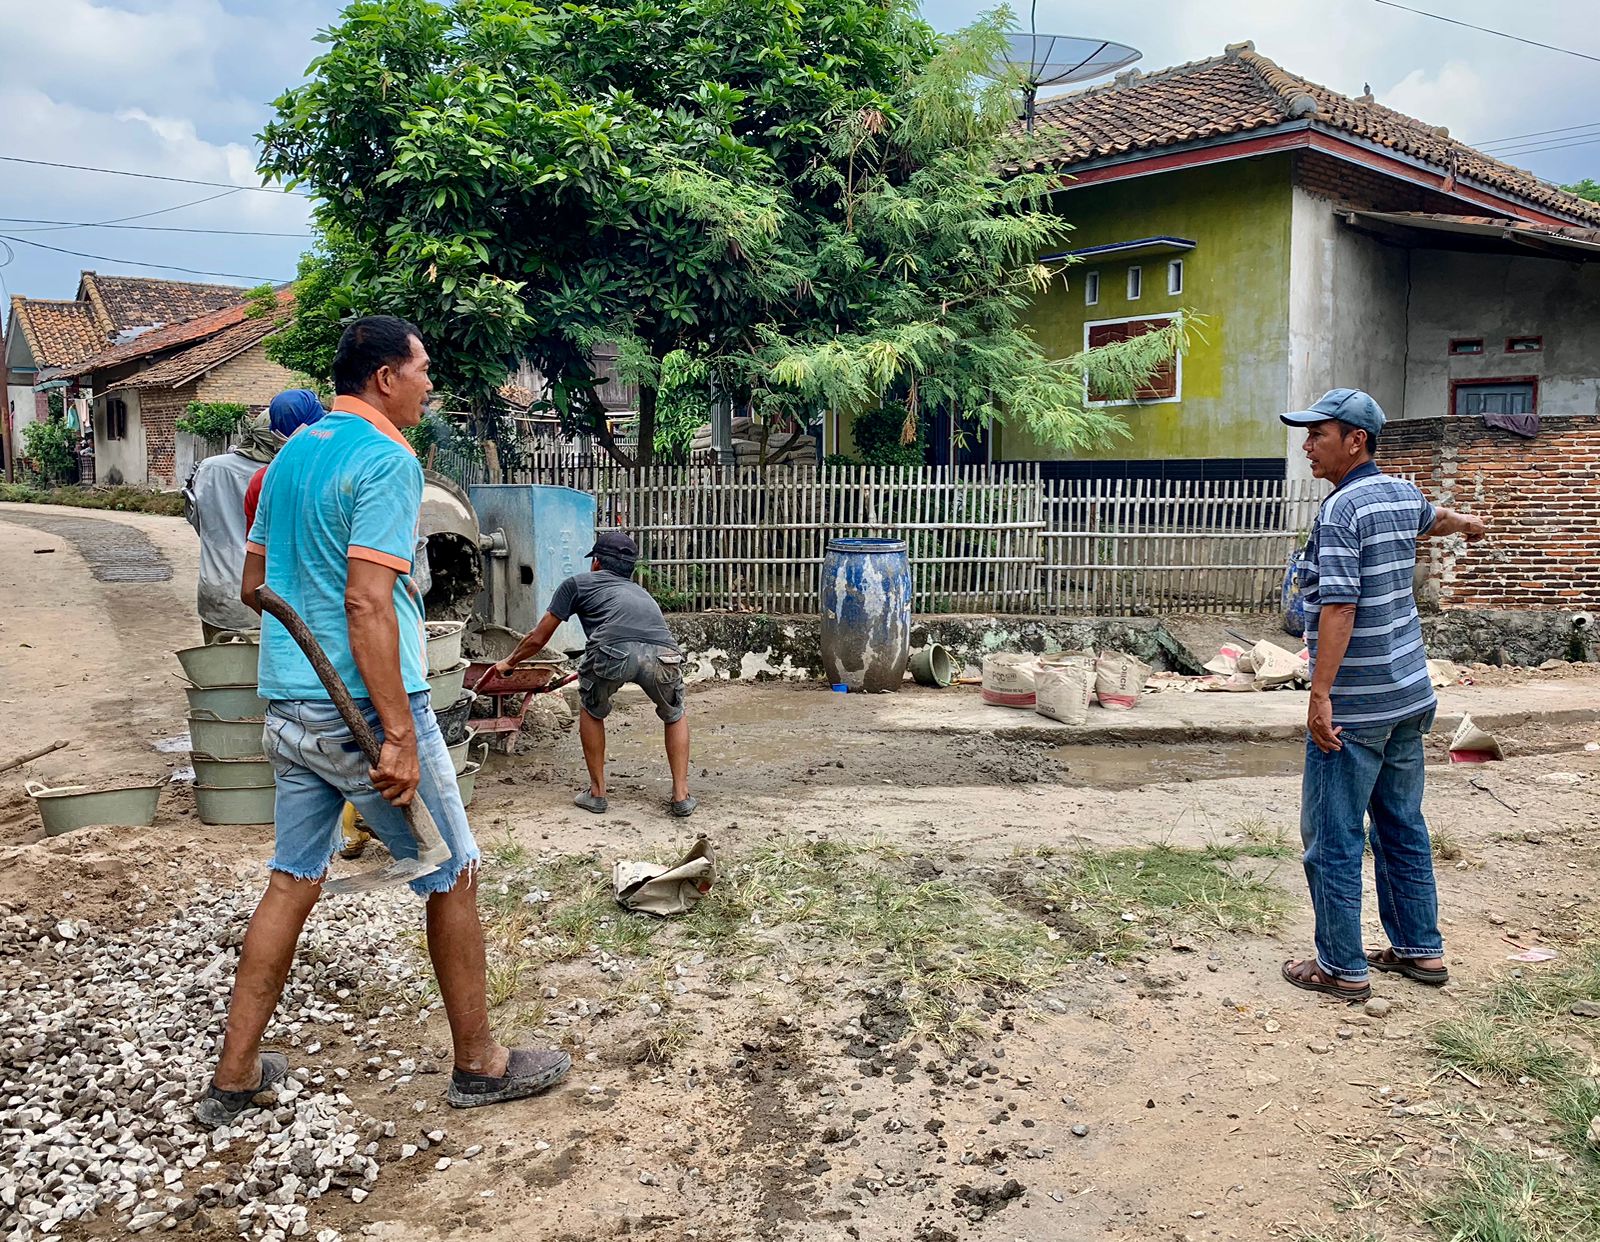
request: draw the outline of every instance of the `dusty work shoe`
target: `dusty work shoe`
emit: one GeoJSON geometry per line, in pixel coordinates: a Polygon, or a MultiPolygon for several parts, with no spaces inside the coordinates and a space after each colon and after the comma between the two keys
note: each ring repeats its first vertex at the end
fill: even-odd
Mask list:
{"type": "Polygon", "coordinates": [[[604,814],[608,808],[608,801],[605,797],[595,795],[589,790],[585,790],[576,795],[573,805],[596,814],[604,814]]]}
{"type": "Polygon", "coordinates": [[[698,799],[690,795],[682,799],[673,801],[669,804],[669,814],[675,817],[685,818],[692,815],[698,804],[698,799]]]}
{"type": "Polygon", "coordinates": [[[479,1075],[454,1068],[447,1094],[447,1102],[454,1108],[474,1108],[529,1097],[548,1089],[563,1079],[571,1068],[571,1057],[567,1052],[557,1049],[511,1049],[506,1073],[500,1076],[479,1075]]]}
{"type": "Polygon", "coordinates": [[[205,1095],[196,1104],[195,1115],[200,1124],[209,1128],[216,1128],[230,1124],[242,1113],[253,1107],[255,1099],[288,1076],[289,1069],[288,1060],[282,1053],[266,1052],[260,1055],[261,1078],[256,1088],[237,1091],[223,1091],[212,1082],[205,1095]]]}

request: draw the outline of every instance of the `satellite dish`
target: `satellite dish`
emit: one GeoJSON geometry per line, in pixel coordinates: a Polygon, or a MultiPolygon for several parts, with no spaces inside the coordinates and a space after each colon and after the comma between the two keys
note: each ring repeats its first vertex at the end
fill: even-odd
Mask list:
{"type": "Polygon", "coordinates": [[[1139,50],[1119,43],[1098,39],[1039,33],[1036,28],[1036,2],[1030,14],[1031,33],[1013,33],[1007,36],[1007,50],[1001,55],[1005,65],[1023,71],[1024,117],[1028,130],[1032,130],[1037,92],[1041,87],[1068,85],[1113,73],[1139,60],[1142,54],[1139,50]]]}

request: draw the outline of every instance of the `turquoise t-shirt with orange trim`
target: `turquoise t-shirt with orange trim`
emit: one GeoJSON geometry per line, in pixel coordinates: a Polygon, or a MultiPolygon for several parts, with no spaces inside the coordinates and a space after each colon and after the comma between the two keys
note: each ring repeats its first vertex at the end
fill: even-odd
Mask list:
{"type": "MultiPolygon", "coordinates": [[[[315,636],[354,698],[370,698],[351,651],[345,605],[349,559],[367,560],[398,571],[393,597],[398,628],[401,671],[407,694],[427,690],[423,602],[410,576],[415,552],[424,474],[410,446],[382,413],[358,398],[338,397],[330,414],[294,434],[268,467],[246,549],[266,557],[266,583],[292,606],[315,636]]],[[[304,654],[279,621],[263,615],[258,692],[266,699],[325,699],[329,697],[304,654]]]]}

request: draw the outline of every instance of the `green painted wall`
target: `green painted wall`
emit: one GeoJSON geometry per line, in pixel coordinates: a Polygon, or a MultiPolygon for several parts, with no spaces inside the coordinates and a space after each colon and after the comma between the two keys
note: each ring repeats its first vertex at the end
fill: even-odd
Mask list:
{"type": "Polygon", "coordinates": [[[1288,297],[1292,189],[1289,155],[1276,155],[1066,191],[1056,197],[1057,207],[1075,227],[1067,246],[1072,249],[1161,235],[1182,236],[1198,244],[1184,255],[1184,292],[1167,294],[1167,255],[1109,261],[1091,259],[1066,270],[1064,286],[1041,296],[1030,319],[1041,345],[1053,356],[1066,357],[1083,349],[1085,322],[1157,314],[1185,307],[1204,316],[1203,334],[1182,362],[1181,401],[1117,407],[1131,435],[1097,451],[1074,454],[1034,442],[1024,431],[1001,429],[995,460],[1055,459],[1070,456],[1105,459],[1131,459],[1282,456],[1285,440],[1277,418],[1288,391],[1288,297]],[[1127,299],[1127,268],[1136,262],[1144,269],[1141,298],[1127,299]],[[1091,270],[1101,273],[1098,305],[1084,305],[1084,275],[1091,270]]]}

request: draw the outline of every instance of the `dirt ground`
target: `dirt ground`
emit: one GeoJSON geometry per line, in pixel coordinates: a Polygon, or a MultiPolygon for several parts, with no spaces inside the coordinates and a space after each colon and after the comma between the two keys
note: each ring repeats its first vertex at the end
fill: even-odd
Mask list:
{"type": "MultiPolygon", "coordinates": [[[[730,872],[782,841],[872,846],[871,860],[909,887],[938,881],[1056,943],[1073,925],[1066,911],[1041,901],[1034,882],[1082,850],[1258,844],[1249,871],[1280,895],[1284,914],[1269,934],[1148,923],[1127,952],[1064,954],[1032,987],[980,987],[962,1030],[920,1029],[908,1013],[902,959],[864,944],[828,943],[791,924],[766,951],[730,965],[666,929],[650,953],[584,952],[511,977],[495,1015],[505,1034],[568,1043],[578,1064],[566,1084],[540,1101],[456,1115],[442,1106],[443,1077],[380,1084],[353,1042],[325,1032],[318,1064],[350,1071],[350,1096],[375,1119],[448,1128],[447,1154],[482,1145],[476,1158],[390,1165],[365,1203],[330,1197],[312,1205],[312,1227],[377,1238],[702,1239],[1012,1240],[1432,1237],[1398,1201],[1351,1191],[1346,1170],[1398,1149],[1423,1187],[1448,1175],[1452,1147],[1428,1122],[1431,1105],[1516,1109],[1516,1090],[1444,1076],[1425,1046],[1428,1027],[1469,1007],[1523,945],[1566,946],[1595,931],[1600,839],[1600,719],[1518,723],[1501,737],[1511,758],[1490,768],[1431,767],[1426,809],[1439,842],[1441,902],[1453,984],[1439,991],[1377,976],[1386,1017],[1293,992],[1278,979],[1280,962],[1307,949],[1311,925],[1296,853],[1299,744],[1285,741],[1096,745],[941,728],[938,696],[905,697],[925,727],[881,728],[859,704],[815,687],[718,685],[692,690],[693,782],[703,807],[690,824],[668,819],[659,727],[642,698],[625,700],[611,720],[611,813],[596,818],[570,806],[582,766],[576,737],[553,704],[521,755],[491,757],[470,815],[486,855],[485,891],[564,859],[605,877],[617,859],[667,857],[708,833],[730,872]],[[672,1023],[669,1049],[651,1041],[665,1005],[672,1023]]],[[[143,535],[171,576],[147,573],[149,554],[94,549],[109,536],[68,512],[0,505],[0,760],[60,736],[73,744],[0,780],[0,912],[80,919],[105,928],[158,920],[181,908],[199,880],[259,886],[271,829],[202,827],[186,786],[170,787],[153,830],[96,829],[45,839],[22,783],[160,776],[187,761],[155,747],[185,730],[174,650],[195,641],[193,533],[180,520],[96,513],[95,520],[143,535]],[[139,580],[97,580],[94,568],[132,555],[139,580]]],[[[412,1057],[444,1056],[448,1037],[439,1016],[387,1032],[412,1057]]],[[[106,1215],[59,1236],[110,1236],[121,1227],[106,1215]]],[[[231,1217],[215,1217],[205,1236],[236,1235],[231,1217]]],[[[1368,877],[1369,942],[1381,943],[1368,877]]]]}

